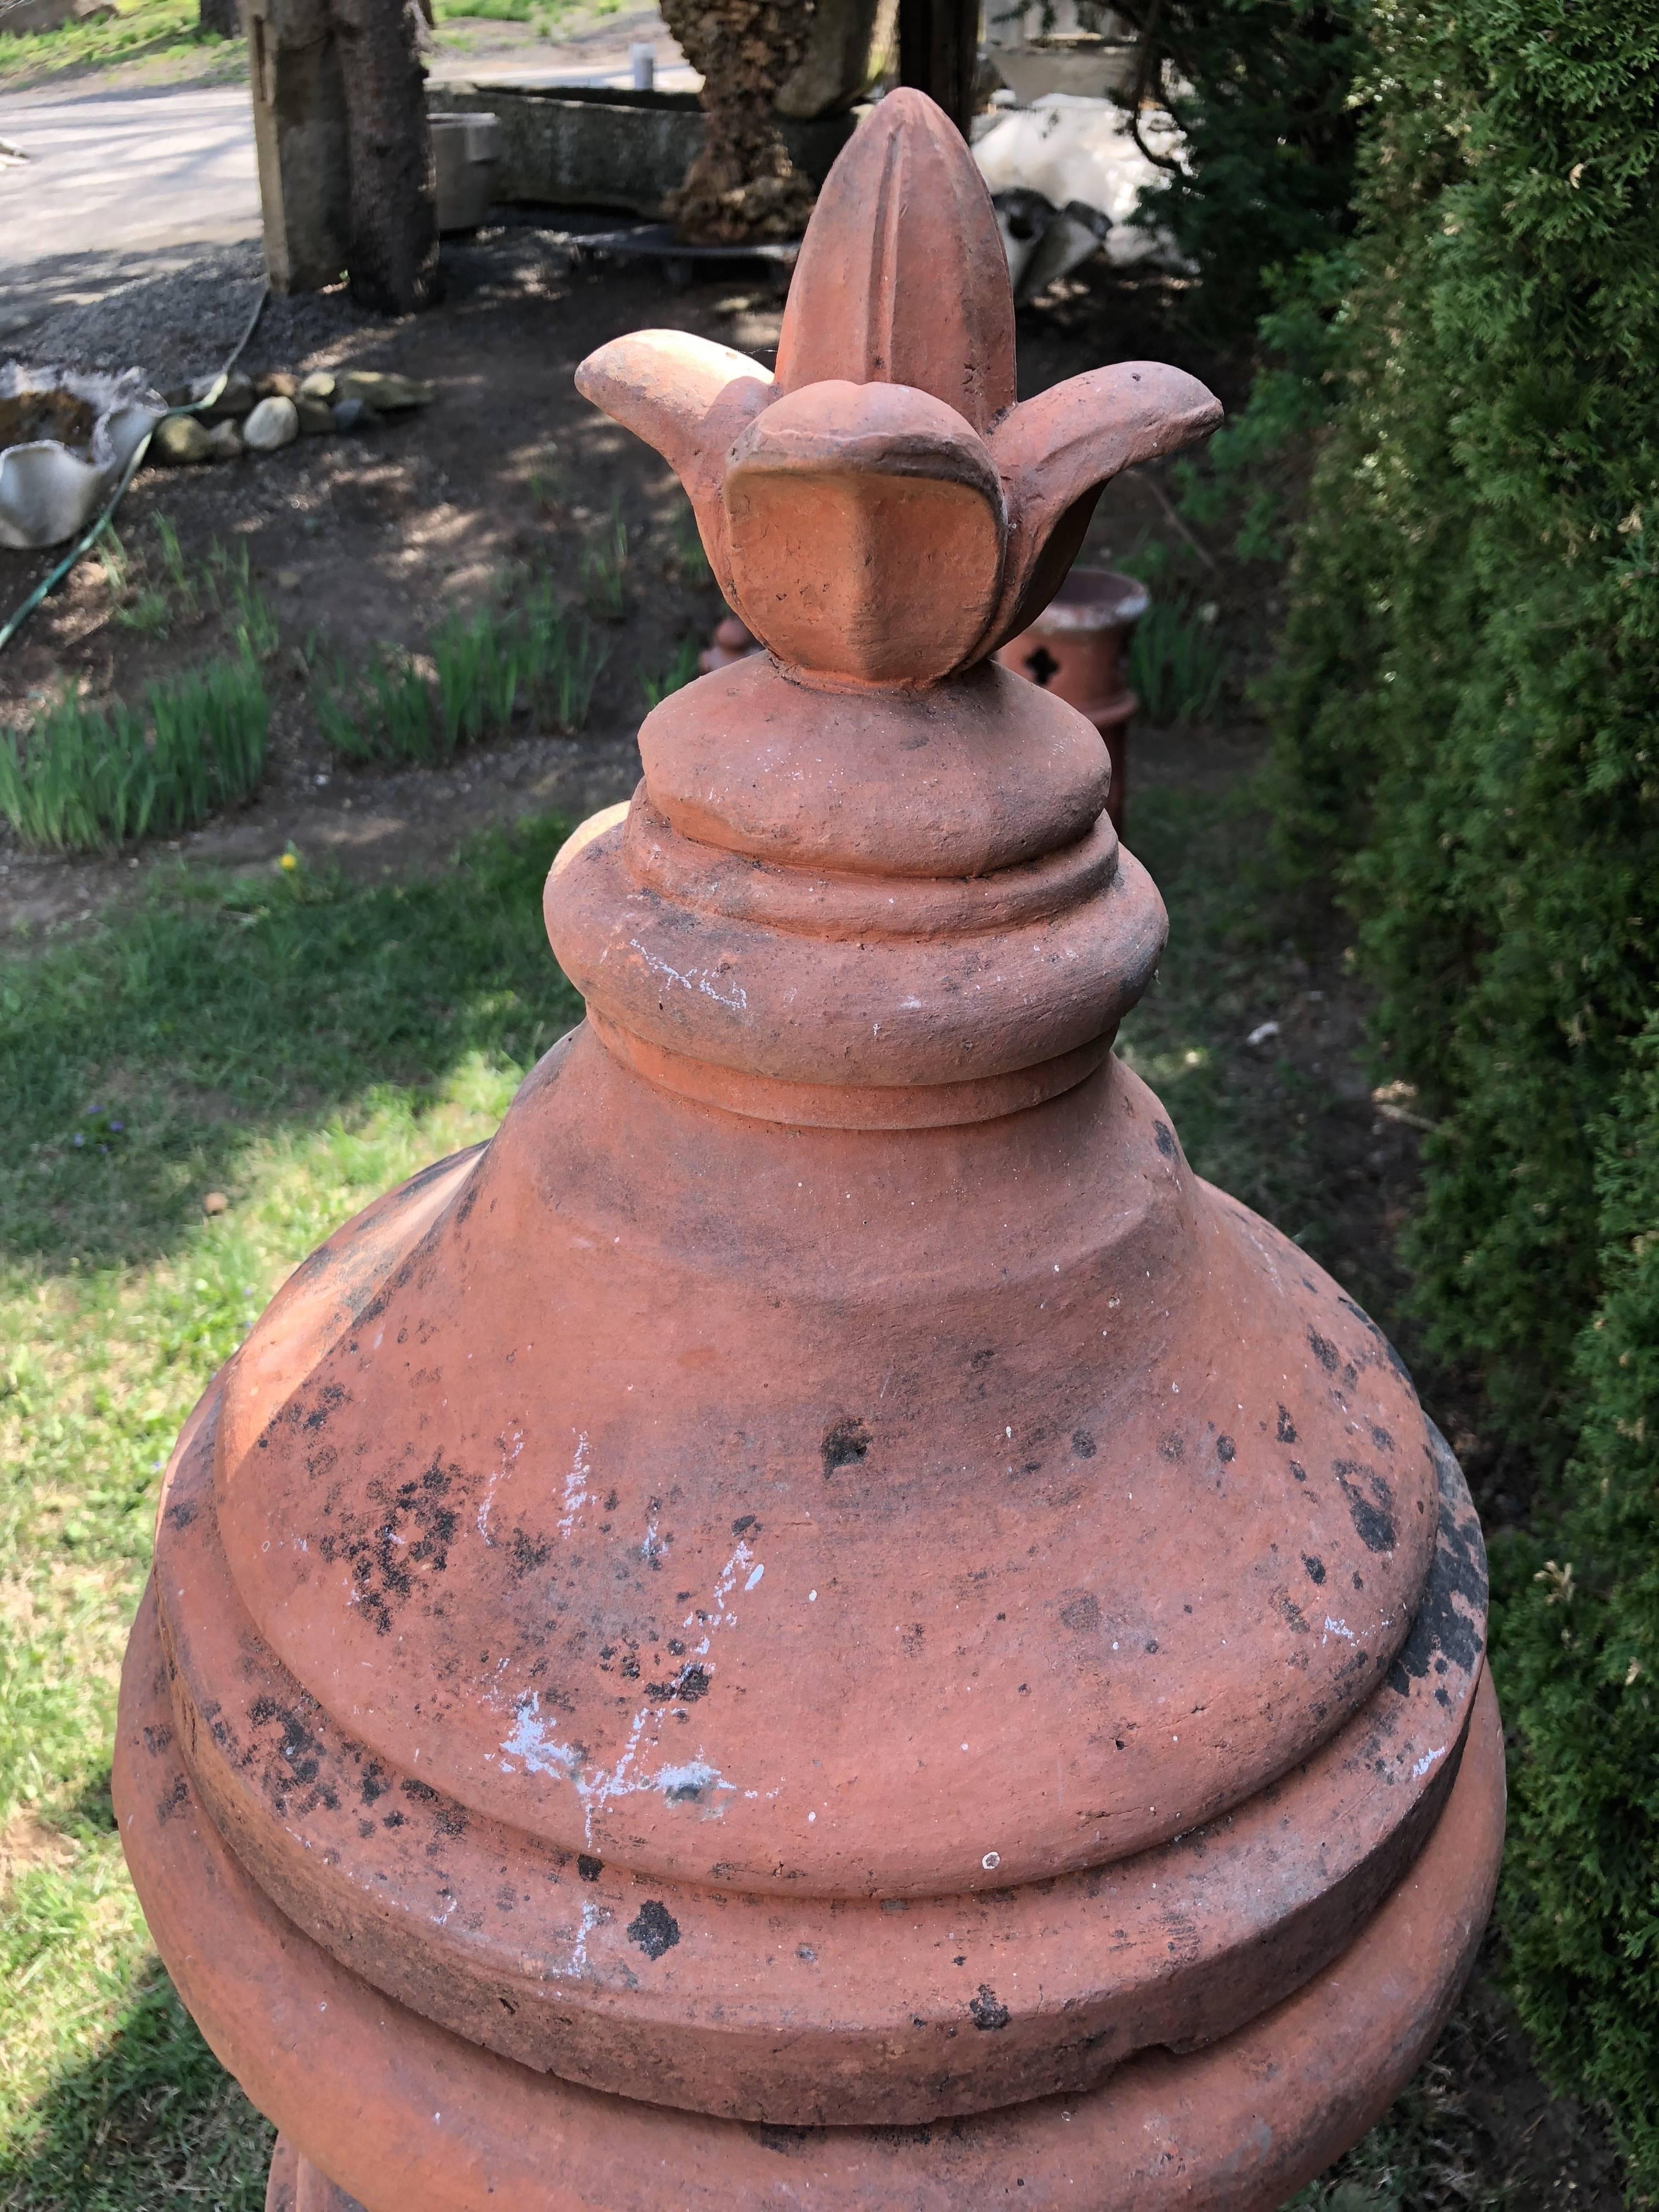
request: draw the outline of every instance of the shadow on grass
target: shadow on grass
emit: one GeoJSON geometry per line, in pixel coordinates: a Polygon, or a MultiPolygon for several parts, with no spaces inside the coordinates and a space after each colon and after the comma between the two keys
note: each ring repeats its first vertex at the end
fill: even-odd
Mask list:
{"type": "Polygon", "coordinates": [[[364,887],[299,871],[249,880],[180,870],[159,875],[140,900],[88,937],[0,958],[0,1093],[8,1102],[8,1159],[0,1169],[0,1255],[56,1273],[78,1267],[138,1264],[173,1249],[199,1216],[203,1193],[230,1184],[250,1143],[285,1127],[313,1127],[386,1085],[429,1092],[468,1054],[527,1066],[582,1014],[548,948],[538,909],[542,883],[565,825],[547,817],[470,841],[450,869],[430,879],[364,887]]]}
{"type": "Polygon", "coordinates": [[[196,2205],[222,2212],[261,2212],[273,2132],[219,2066],[182,2007],[159,1960],[150,1959],[137,1978],[113,2033],[91,2062],[60,2077],[40,2102],[21,2143],[0,2160],[0,2212],[159,2212],[161,2206],[196,2205]]]}

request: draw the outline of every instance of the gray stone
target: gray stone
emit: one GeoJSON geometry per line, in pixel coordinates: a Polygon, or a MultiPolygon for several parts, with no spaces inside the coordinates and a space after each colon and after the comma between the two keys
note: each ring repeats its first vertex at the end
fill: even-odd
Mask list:
{"type": "Polygon", "coordinates": [[[299,434],[300,421],[295,402],[284,397],[275,396],[261,400],[246,417],[241,433],[244,443],[257,452],[274,452],[291,442],[299,434]]]}
{"type": "Polygon", "coordinates": [[[213,455],[212,440],[205,426],[194,416],[169,416],[159,424],[153,437],[149,453],[161,462],[168,465],[193,465],[209,460],[213,455]]]}
{"type": "MultiPolygon", "coordinates": [[[[547,87],[494,82],[477,85],[451,83],[428,88],[428,107],[441,112],[494,114],[501,125],[501,151],[494,191],[499,201],[617,209],[656,218],[665,214],[667,197],[679,186],[702,143],[703,118],[696,94],[571,86],[547,87]]],[[[782,134],[796,165],[819,185],[854,127],[849,113],[799,120],[782,118],[782,134]]]]}
{"type": "Polygon", "coordinates": [[[842,113],[864,96],[872,84],[893,36],[896,15],[896,0],[816,0],[806,52],[796,69],[780,88],[775,103],[781,117],[806,119],[842,113]]]}
{"type": "Polygon", "coordinates": [[[332,408],[325,401],[301,396],[295,403],[300,430],[306,435],[328,434],[334,428],[332,408]]]}
{"type": "Polygon", "coordinates": [[[212,460],[231,460],[241,458],[244,451],[243,437],[235,421],[228,419],[218,423],[208,431],[208,458],[212,460]]]}
{"type": "Polygon", "coordinates": [[[484,221],[494,198],[500,155],[500,125],[493,115],[477,113],[452,114],[432,112],[429,117],[434,157],[438,223],[441,234],[476,230],[484,221]]]}

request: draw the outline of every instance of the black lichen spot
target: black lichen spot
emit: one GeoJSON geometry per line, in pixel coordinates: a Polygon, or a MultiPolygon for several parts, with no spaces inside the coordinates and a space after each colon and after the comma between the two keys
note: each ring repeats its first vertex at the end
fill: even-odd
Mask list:
{"type": "Polygon", "coordinates": [[[167,1506],[167,1518],[170,1526],[179,1530],[188,1528],[196,1517],[197,1508],[193,1501],[181,1499],[167,1506]]]}
{"type": "Polygon", "coordinates": [[[999,2002],[994,1990],[987,1984],[981,1984],[975,1996],[969,2002],[969,2010],[975,2028],[982,2032],[994,2032],[1004,2028],[1010,2023],[1011,2014],[1008,2008],[999,2002]]]}
{"type": "Polygon", "coordinates": [[[684,1643],[681,1638],[674,1638],[669,1639],[666,1647],[671,1656],[683,1656],[685,1650],[684,1643]]]}
{"type": "Polygon", "coordinates": [[[1342,1490],[1357,1534],[1370,1551],[1380,1553],[1393,1551],[1397,1542],[1397,1533],[1391,1509],[1391,1498],[1387,1485],[1376,1471],[1358,1462],[1339,1461],[1333,1463],[1333,1470],[1342,1490]]]}
{"type": "Polygon", "coordinates": [[[332,1413],[346,1402],[346,1393],[339,1384],[325,1384],[319,1391],[315,1408],[303,1418],[302,1426],[308,1431],[313,1432],[322,1428],[332,1413]]]}
{"type": "Polygon", "coordinates": [[[1329,1340],[1310,1327],[1307,1332],[1310,1346],[1322,1366],[1328,1373],[1334,1374],[1340,1364],[1340,1354],[1336,1346],[1329,1340]]]}
{"type": "Polygon", "coordinates": [[[434,1788],[411,1778],[404,1779],[401,1784],[403,1794],[409,1798],[422,1802],[435,1802],[438,1794],[434,1788]]]}
{"type": "Polygon", "coordinates": [[[1297,1462],[1291,1462],[1291,1471],[1294,1480],[1299,1483],[1304,1483],[1307,1480],[1305,1468],[1297,1462]]]}
{"type": "Polygon", "coordinates": [[[1078,1632],[1090,1632],[1097,1628],[1100,1618],[1100,1607],[1095,1595],[1083,1590],[1072,1597],[1060,1608],[1060,1619],[1066,1626],[1078,1632]]]}
{"type": "Polygon", "coordinates": [[[692,1703],[706,1695],[710,1686],[708,1673],[702,1665],[695,1663],[683,1669],[673,1686],[673,1695],[683,1703],[692,1703]]]}
{"type": "Polygon", "coordinates": [[[1086,1430],[1080,1427],[1073,1431],[1071,1440],[1073,1455],[1085,1461],[1091,1459],[1096,1455],[1097,1447],[1094,1437],[1086,1430]]]}
{"type": "Polygon", "coordinates": [[[1297,1441],[1297,1433],[1293,1421],[1286,1407],[1280,1404],[1277,1410],[1277,1441],[1282,1444],[1291,1444],[1297,1441]]]}
{"type": "Polygon", "coordinates": [[[1148,1654],[1157,1654],[1160,1648],[1157,1638],[1147,1639],[1144,1648],[1148,1654]]]}
{"type": "Polygon", "coordinates": [[[1158,1449],[1161,1456],[1170,1463],[1178,1462],[1183,1455],[1184,1445],[1182,1438],[1176,1432],[1170,1432],[1160,1439],[1158,1449]]]}
{"type": "Polygon", "coordinates": [[[1327,1571],[1322,1560],[1316,1555],[1303,1554],[1303,1562],[1304,1568],[1310,1577],[1316,1585],[1322,1585],[1326,1580],[1327,1571]]]}
{"type": "Polygon", "coordinates": [[[659,1958],[681,1940],[678,1923],[661,1901],[647,1899],[626,1931],[629,1940],[653,1960],[659,1958]]]}
{"type": "Polygon", "coordinates": [[[630,1652],[623,1656],[618,1671],[625,1680],[638,1680],[641,1671],[640,1661],[635,1654],[630,1652]]]}
{"type": "Polygon", "coordinates": [[[516,1581],[542,1567],[551,1555],[552,1545],[550,1541],[535,1542],[520,1525],[514,1528],[512,1534],[510,1570],[513,1578],[516,1581]]]}
{"type": "Polygon", "coordinates": [[[382,1826],[389,1830],[397,1829],[405,1825],[405,1815],[400,1811],[395,1810],[382,1818],[382,1826]]]}
{"type": "Polygon", "coordinates": [[[845,1466],[861,1462],[866,1457],[872,1438],[864,1423],[854,1416],[835,1422],[825,1433],[821,1449],[823,1474],[827,1480],[845,1466]]]}
{"type": "Polygon", "coordinates": [[[1373,1443],[1377,1449],[1393,1453],[1395,1448],[1393,1437],[1387,1430],[1373,1424],[1370,1429],[1373,1443]]]}
{"type": "Polygon", "coordinates": [[[1178,1145],[1172,1131],[1164,1121],[1158,1120],[1153,1123],[1153,1136],[1158,1150],[1164,1158],[1173,1160],[1178,1156],[1178,1145]]]}
{"type": "Polygon", "coordinates": [[[603,1870],[603,1862],[599,1858],[583,1854],[578,1856],[577,1867],[580,1878],[586,1882],[593,1882],[598,1881],[603,1870]]]}
{"type": "Polygon", "coordinates": [[[361,1794],[363,1805],[371,1805],[386,1793],[390,1785],[386,1779],[384,1771],[377,1762],[371,1760],[364,1771],[361,1779],[361,1794]]]}
{"type": "Polygon", "coordinates": [[[1232,1463],[1236,1457],[1236,1443],[1229,1435],[1222,1434],[1217,1439],[1216,1454],[1218,1460],[1224,1465],[1232,1463]]]}
{"type": "Polygon", "coordinates": [[[1425,1593],[1405,1644],[1389,1668],[1387,1680],[1399,1694],[1407,1694],[1411,1679],[1424,1680],[1437,1656],[1471,1674],[1486,1649],[1482,1632],[1488,1597],[1487,1570],[1483,1540],[1456,1462],[1438,1431],[1431,1427],[1440,1496],[1437,1555],[1425,1593]]]}
{"type": "Polygon", "coordinates": [[[749,1513],[734,1519],[731,1524],[731,1534],[735,1538],[741,1538],[757,1527],[757,1516],[749,1513]]]}

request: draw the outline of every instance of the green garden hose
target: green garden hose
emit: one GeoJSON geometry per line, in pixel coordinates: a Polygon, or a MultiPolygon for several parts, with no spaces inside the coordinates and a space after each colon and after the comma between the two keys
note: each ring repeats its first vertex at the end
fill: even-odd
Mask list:
{"type": "MultiPolygon", "coordinates": [[[[103,511],[67,556],[40,581],[0,629],[0,651],[3,651],[34,611],[72,569],[109,526],[125,492],[143,460],[154,433],[154,428],[139,441],[103,511]]],[[[270,293],[266,283],[240,337],[207,392],[201,399],[166,411],[167,416],[198,413],[213,406],[222,393],[235,364],[252,337],[270,293]]]]}

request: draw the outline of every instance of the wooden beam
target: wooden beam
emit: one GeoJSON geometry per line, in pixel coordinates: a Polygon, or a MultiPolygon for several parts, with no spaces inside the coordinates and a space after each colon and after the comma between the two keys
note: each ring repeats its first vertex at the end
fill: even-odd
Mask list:
{"type": "Polygon", "coordinates": [[[966,139],[969,134],[978,58],[981,0],[899,0],[899,82],[926,92],[948,114],[966,139]]]}

